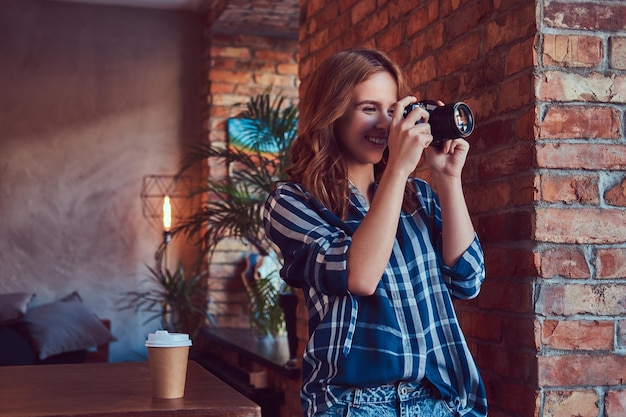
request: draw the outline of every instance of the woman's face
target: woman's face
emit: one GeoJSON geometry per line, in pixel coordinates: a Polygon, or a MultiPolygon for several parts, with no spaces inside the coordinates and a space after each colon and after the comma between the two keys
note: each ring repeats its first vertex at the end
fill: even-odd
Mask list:
{"type": "Polygon", "coordinates": [[[378,72],[354,88],[352,96],[352,103],[342,117],[337,121],[335,133],[338,139],[343,145],[343,154],[349,169],[364,165],[372,165],[377,163],[382,159],[383,153],[387,145],[388,132],[394,105],[397,101],[397,85],[392,75],[387,72],[378,72]]]}

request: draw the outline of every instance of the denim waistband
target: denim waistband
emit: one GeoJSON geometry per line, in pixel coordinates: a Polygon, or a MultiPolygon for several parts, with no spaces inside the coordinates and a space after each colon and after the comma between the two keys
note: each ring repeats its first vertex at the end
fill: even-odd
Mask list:
{"type": "Polygon", "coordinates": [[[393,384],[389,384],[371,388],[355,388],[350,391],[346,395],[342,397],[343,401],[356,405],[366,403],[380,403],[398,401],[396,400],[404,401],[415,398],[426,397],[432,397],[434,393],[432,386],[428,381],[424,380],[423,381],[409,382],[404,381],[393,384]]]}

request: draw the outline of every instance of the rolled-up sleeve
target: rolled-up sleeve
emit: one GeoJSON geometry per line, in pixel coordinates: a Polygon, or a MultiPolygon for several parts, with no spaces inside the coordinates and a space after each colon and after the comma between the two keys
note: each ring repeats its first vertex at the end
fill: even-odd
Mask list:
{"type": "Polygon", "coordinates": [[[351,236],[340,227],[333,225],[333,221],[329,222],[328,216],[334,216],[318,203],[312,202],[313,197],[293,183],[286,183],[278,186],[268,198],[265,204],[264,217],[264,226],[268,238],[276,244],[283,255],[284,265],[281,271],[281,277],[290,285],[296,287],[311,286],[321,293],[329,295],[347,295],[346,254],[351,242],[351,236]]]}
{"type": "Polygon", "coordinates": [[[452,268],[448,267],[441,261],[440,266],[444,278],[450,290],[453,297],[461,299],[471,299],[475,297],[479,294],[482,283],[485,279],[484,256],[478,237],[475,235],[474,240],[452,268]]]}

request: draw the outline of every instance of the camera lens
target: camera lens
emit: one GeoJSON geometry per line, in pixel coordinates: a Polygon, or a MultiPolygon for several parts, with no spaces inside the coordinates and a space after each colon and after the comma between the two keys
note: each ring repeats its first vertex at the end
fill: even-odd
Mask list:
{"type": "Polygon", "coordinates": [[[453,113],[456,126],[458,130],[461,135],[466,136],[470,134],[473,129],[473,117],[471,112],[469,108],[466,104],[462,103],[456,103],[453,113]]]}

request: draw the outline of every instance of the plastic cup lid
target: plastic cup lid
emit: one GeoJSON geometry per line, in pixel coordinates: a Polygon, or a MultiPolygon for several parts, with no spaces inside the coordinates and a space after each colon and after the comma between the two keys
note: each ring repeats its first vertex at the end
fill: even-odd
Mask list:
{"type": "Polygon", "coordinates": [[[159,330],[154,333],[149,334],[145,346],[150,347],[174,347],[191,346],[192,344],[188,334],[180,333],[170,333],[164,330],[159,330]]]}

